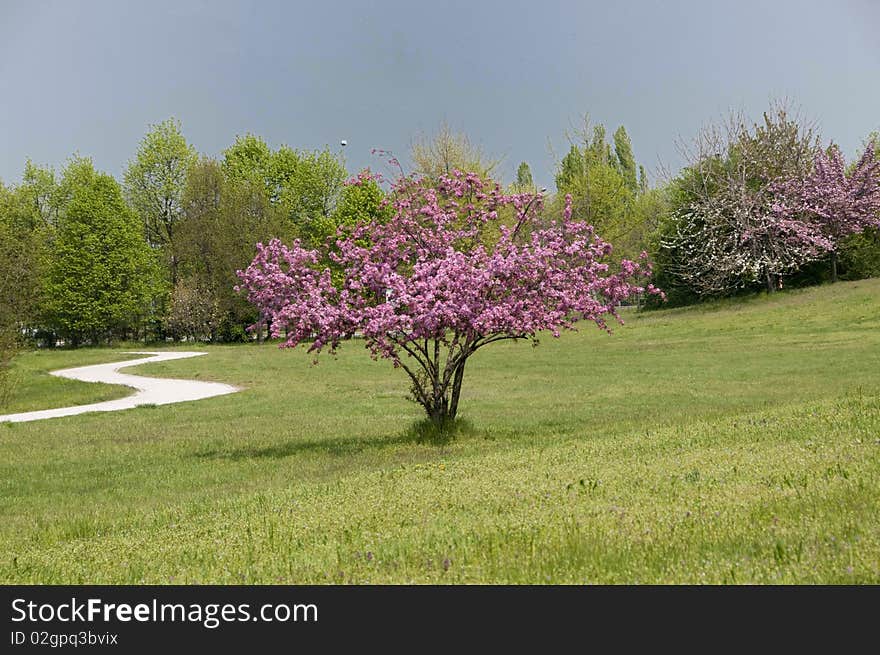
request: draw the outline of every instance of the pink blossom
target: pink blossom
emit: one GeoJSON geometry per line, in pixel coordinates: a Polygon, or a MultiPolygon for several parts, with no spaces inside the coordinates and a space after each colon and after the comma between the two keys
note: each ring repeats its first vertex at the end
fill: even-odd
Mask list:
{"type": "Polygon", "coordinates": [[[789,199],[789,203],[780,208],[783,215],[798,214],[820,228],[828,240],[828,250],[835,250],[841,237],[861,232],[867,227],[880,227],[880,160],[876,159],[874,144],[869,144],[865,151],[850,173],[847,175],[845,161],[838,147],[832,146],[828,152],[821,151],[817,154],[812,172],[804,179],[794,180],[783,189],[789,199]]]}
{"type": "Polygon", "coordinates": [[[805,178],[791,180],[779,186],[777,190],[784,199],[773,206],[781,222],[802,226],[799,232],[794,234],[795,238],[810,238],[816,246],[832,253],[832,277],[836,279],[836,255],[841,239],[853,234],[861,233],[866,227],[880,227],[880,162],[875,155],[875,148],[872,142],[848,174],[842,152],[835,146],[817,153],[812,171],[805,178]]]}

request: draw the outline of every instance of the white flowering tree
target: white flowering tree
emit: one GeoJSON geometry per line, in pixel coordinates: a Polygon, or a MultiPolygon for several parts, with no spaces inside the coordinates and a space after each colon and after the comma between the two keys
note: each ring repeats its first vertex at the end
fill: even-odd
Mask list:
{"type": "Polygon", "coordinates": [[[674,182],[673,230],[662,244],[674,252],[674,264],[670,271],[700,295],[717,295],[761,281],[771,292],[780,287],[782,278],[809,262],[819,258],[828,250],[829,243],[820,226],[798,214],[781,210],[780,191],[790,179],[802,179],[809,173],[818,149],[818,139],[811,127],[790,116],[782,106],[764,114],[763,122],[749,127],[739,116],[731,116],[723,125],[706,128],[692,146],[683,150],[688,164],[674,182]]]}

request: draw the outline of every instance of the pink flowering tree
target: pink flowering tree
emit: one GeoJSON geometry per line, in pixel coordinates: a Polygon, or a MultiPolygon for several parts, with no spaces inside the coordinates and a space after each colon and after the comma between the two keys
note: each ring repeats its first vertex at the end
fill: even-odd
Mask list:
{"type": "MultiPolygon", "coordinates": [[[[335,351],[342,341],[361,335],[374,358],[385,357],[410,377],[413,399],[419,403],[433,423],[442,429],[456,417],[467,359],[484,346],[506,340],[534,339],[542,330],[558,337],[562,329],[573,329],[578,321],[589,321],[607,330],[609,317],[619,320],[617,309],[622,302],[644,292],[661,293],[651,285],[638,282],[650,273],[649,264],[624,260],[614,272],[606,261],[613,248],[596,234],[592,226],[572,218],[570,197],[561,220],[540,222],[541,195],[506,193],[475,175],[455,171],[437,181],[402,179],[394,184],[387,201],[390,211],[366,219],[352,227],[344,226],[322,250],[306,250],[298,240],[288,247],[277,240],[257,245],[257,255],[245,271],[240,271],[241,289],[270,318],[274,337],[286,330],[286,347],[307,343],[309,352],[335,351]],[[343,275],[331,274],[331,267],[343,275]]],[[[350,183],[366,183],[362,176],[350,183]]]]}
{"type": "Polygon", "coordinates": [[[845,161],[838,147],[833,146],[826,151],[818,151],[813,168],[808,175],[790,180],[781,186],[780,191],[783,198],[778,207],[780,218],[784,220],[805,222],[820,232],[825,240],[825,249],[831,253],[832,281],[837,282],[838,247],[845,237],[863,232],[867,227],[880,227],[880,159],[876,157],[874,144],[870,143],[856,164],[847,172],[845,161]]]}

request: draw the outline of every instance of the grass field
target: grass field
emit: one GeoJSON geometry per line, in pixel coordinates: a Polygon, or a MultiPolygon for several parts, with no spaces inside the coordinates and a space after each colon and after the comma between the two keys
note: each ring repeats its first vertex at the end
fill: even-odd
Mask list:
{"type": "MultiPolygon", "coordinates": [[[[59,406],[78,405],[116,399],[130,394],[131,390],[124,387],[95,383],[91,384],[47,375],[48,371],[107,362],[108,349],[90,348],[86,349],[59,351],[38,351],[32,352],[16,360],[12,381],[15,387],[15,393],[9,399],[8,404],[0,406],[0,414],[24,412],[59,406]]],[[[116,360],[136,359],[138,355],[120,352],[113,355],[116,360]]]]}
{"type": "MultiPolygon", "coordinates": [[[[0,426],[0,581],[7,583],[361,583],[365,582],[630,583],[672,582],[785,583],[880,583],[880,280],[868,280],[703,307],[628,315],[627,325],[609,336],[591,327],[531,346],[499,343],[480,352],[469,365],[461,404],[470,428],[447,446],[416,443],[409,434],[420,410],[407,400],[405,376],[385,362],[373,362],[358,341],[313,367],[311,355],[270,346],[205,347],[210,356],[138,367],[137,373],[223,381],[246,388],[240,393],[199,402],[0,426]]],[[[18,364],[22,385],[13,412],[104,399],[125,391],[50,378],[43,371],[121,358],[120,349],[25,353],[18,364]]]]}

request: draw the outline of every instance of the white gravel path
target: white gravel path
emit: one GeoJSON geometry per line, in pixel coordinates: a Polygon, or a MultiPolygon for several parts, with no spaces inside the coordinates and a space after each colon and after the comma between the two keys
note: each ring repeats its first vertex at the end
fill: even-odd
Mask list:
{"type": "Polygon", "coordinates": [[[51,375],[89,382],[100,382],[131,387],[137,392],[127,397],[109,401],[83,405],[5,415],[0,415],[0,422],[22,422],[61,417],[91,412],[115,411],[133,408],[140,405],[160,405],[197,400],[237,392],[239,388],[221,383],[149,377],[120,373],[119,369],[148,363],[188,358],[208,354],[203,352],[135,352],[130,354],[150,355],[145,358],[52,371],[51,375]]]}

